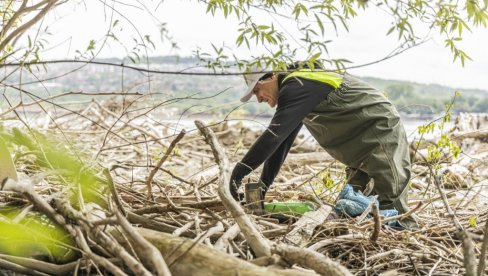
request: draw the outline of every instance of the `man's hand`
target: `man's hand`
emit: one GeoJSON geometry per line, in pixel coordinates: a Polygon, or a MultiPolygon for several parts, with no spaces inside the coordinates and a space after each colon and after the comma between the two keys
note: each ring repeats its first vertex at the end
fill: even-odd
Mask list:
{"type": "Polygon", "coordinates": [[[231,194],[236,201],[240,201],[244,200],[244,196],[243,193],[238,194],[238,190],[242,183],[242,179],[249,174],[252,170],[250,167],[240,162],[238,162],[234,168],[231,176],[229,185],[231,194]]]}
{"type": "Polygon", "coordinates": [[[242,199],[242,195],[240,198],[238,191],[238,190],[242,183],[241,181],[237,182],[236,181],[231,179],[231,180],[229,184],[230,188],[230,192],[233,198],[237,201],[243,200],[242,199]]]}

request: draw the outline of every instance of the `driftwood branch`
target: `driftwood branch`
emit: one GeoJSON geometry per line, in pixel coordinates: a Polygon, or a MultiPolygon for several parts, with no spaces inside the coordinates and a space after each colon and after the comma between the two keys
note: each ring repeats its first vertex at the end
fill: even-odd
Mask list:
{"type": "Polygon", "coordinates": [[[312,269],[321,275],[333,276],[338,275],[352,275],[345,267],[328,258],[323,255],[311,250],[303,248],[300,248],[283,244],[275,244],[272,248],[272,252],[277,254],[287,261],[298,264],[304,267],[307,267],[312,269]]]}
{"type": "Polygon", "coordinates": [[[103,173],[107,179],[107,183],[113,199],[117,207],[120,211],[125,217],[127,215],[124,207],[123,206],[119,196],[118,195],[114,182],[109,170],[104,168],[103,173]]]}
{"type": "Polygon", "coordinates": [[[75,219],[80,225],[83,230],[88,234],[90,238],[112,255],[120,258],[129,269],[134,273],[138,275],[152,275],[143,265],[118,243],[108,234],[104,232],[102,227],[93,225],[88,218],[84,217],[80,212],[73,208],[69,202],[65,200],[54,199],[54,202],[58,210],[66,216],[75,219]]]}
{"type": "Polygon", "coordinates": [[[126,275],[121,269],[109,261],[107,259],[92,252],[82,232],[79,227],[67,223],[64,217],[56,212],[53,208],[34,191],[33,184],[32,182],[26,180],[17,182],[11,179],[8,179],[2,183],[1,190],[17,192],[21,194],[29,200],[38,210],[44,214],[55,223],[63,227],[67,230],[70,235],[74,238],[78,246],[86,256],[96,264],[106,269],[111,273],[115,275],[126,275]]]}
{"type": "Polygon", "coordinates": [[[59,265],[46,262],[30,258],[26,258],[15,256],[0,254],[0,259],[2,259],[16,264],[24,267],[30,269],[49,274],[50,275],[66,275],[73,272],[78,265],[81,260],[78,260],[70,263],[59,265]]]}
{"type": "Polygon", "coordinates": [[[212,130],[204,125],[203,122],[196,120],[195,124],[203,135],[206,141],[211,147],[216,161],[219,166],[221,176],[219,180],[219,184],[218,193],[226,209],[230,211],[233,217],[236,221],[247,240],[249,245],[257,256],[271,256],[271,251],[269,241],[259,232],[239,204],[235,201],[231,195],[229,187],[230,179],[229,167],[230,165],[224,150],[220,145],[215,135],[212,130]]]}
{"type": "Polygon", "coordinates": [[[232,240],[236,237],[237,237],[240,232],[240,229],[238,224],[234,224],[218,239],[214,246],[214,248],[221,251],[225,251],[225,250],[229,245],[231,240],[232,240]]]}
{"type": "Polygon", "coordinates": [[[41,276],[39,275],[45,276],[49,275],[21,265],[15,263],[10,261],[6,260],[0,258],[0,268],[8,269],[9,270],[20,273],[28,275],[32,275],[41,276]]]}
{"type": "Polygon", "coordinates": [[[119,223],[124,232],[131,241],[133,241],[132,245],[145,265],[146,267],[150,267],[157,275],[167,276],[171,276],[171,273],[160,252],[150,243],[146,240],[136,231],[134,229],[123,215],[117,210],[115,213],[119,223]]]}

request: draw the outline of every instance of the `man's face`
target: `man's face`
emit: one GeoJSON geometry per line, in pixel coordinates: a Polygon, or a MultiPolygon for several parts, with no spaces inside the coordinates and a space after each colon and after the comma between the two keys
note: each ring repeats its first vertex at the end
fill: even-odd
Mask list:
{"type": "Polygon", "coordinates": [[[257,100],[259,103],[264,102],[268,103],[271,108],[275,107],[277,103],[278,99],[278,88],[277,77],[274,75],[264,80],[259,81],[256,85],[253,90],[253,94],[256,96],[257,100]]]}

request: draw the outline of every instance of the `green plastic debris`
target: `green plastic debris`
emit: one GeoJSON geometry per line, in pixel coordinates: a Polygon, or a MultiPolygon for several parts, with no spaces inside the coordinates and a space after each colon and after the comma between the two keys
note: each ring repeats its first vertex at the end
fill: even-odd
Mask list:
{"type": "Polygon", "coordinates": [[[280,202],[264,203],[264,210],[268,213],[275,214],[292,215],[290,216],[302,215],[307,212],[316,210],[316,206],[313,203],[305,201],[292,201],[288,202],[280,202]]]}

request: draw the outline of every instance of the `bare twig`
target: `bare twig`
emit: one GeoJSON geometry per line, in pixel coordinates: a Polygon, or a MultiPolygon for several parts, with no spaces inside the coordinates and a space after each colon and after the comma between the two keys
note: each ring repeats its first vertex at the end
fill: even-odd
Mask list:
{"type": "Polygon", "coordinates": [[[171,153],[178,142],[183,138],[186,133],[183,129],[178,135],[171,143],[169,147],[167,149],[164,156],[163,156],[152,170],[149,175],[146,181],[147,191],[147,198],[153,200],[152,189],[152,181],[154,176],[159,169],[171,153]]]}
{"type": "Polygon", "coordinates": [[[103,173],[107,179],[108,186],[110,190],[114,201],[120,211],[125,216],[127,215],[124,207],[123,206],[119,196],[118,195],[114,182],[109,170],[104,168],[103,173]]]}
{"type": "Polygon", "coordinates": [[[375,203],[373,203],[372,208],[372,213],[374,218],[374,222],[375,224],[373,232],[370,238],[373,242],[377,241],[378,238],[380,233],[381,227],[381,218],[380,218],[378,205],[375,203]]]}
{"type": "Polygon", "coordinates": [[[193,239],[196,242],[202,241],[211,236],[215,234],[222,233],[224,230],[223,224],[219,221],[215,226],[210,228],[206,231],[193,239]]]}
{"type": "Polygon", "coordinates": [[[80,260],[65,264],[61,265],[58,265],[30,258],[26,258],[15,256],[0,254],[0,259],[6,260],[15,264],[23,266],[27,268],[52,275],[65,275],[71,273],[75,268],[78,264],[80,260]]]}
{"type": "Polygon", "coordinates": [[[236,237],[237,237],[240,232],[240,229],[238,224],[234,224],[218,239],[214,246],[215,249],[226,252],[225,251],[228,246],[229,246],[230,242],[231,241],[236,237]]]}
{"type": "Polygon", "coordinates": [[[0,268],[8,269],[9,270],[20,273],[28,275],[45,276],[49,275],[24,266],[15,263],[4,259],[0,258],[0,268]]]}
{"type": "Polygon", "coordinates": [[[115,213],[117,217],[118,221],[124,232],[134,243],[133,245],[136,251],[146,266],[152,268],[152,272],[156,272],[156,275],[171,276],[171,273],[162,256],[159,250],[158,250],[150,243],[146,240],[136,231],[132,227],[125,217],[117,210],[115,213]]]}

